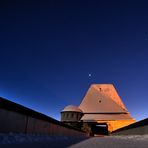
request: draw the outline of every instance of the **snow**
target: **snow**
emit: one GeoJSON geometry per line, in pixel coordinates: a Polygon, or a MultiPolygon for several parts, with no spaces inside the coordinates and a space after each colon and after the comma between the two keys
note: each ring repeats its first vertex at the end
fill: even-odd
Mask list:
{"type": "Polygon", "coordinates": [[[91,138],[81,137],[77,137],[59,136],[55,136],[31,134],[13,134],[15,133],[3,134],[1,132],[0,137],[0,148],[10,148],[8,147],[14,148],[18,147],[25,148],[33,148],[31,147],[38,148],[50,147],[53,148],[67,148],[65,147],[74,148],[99,148],[97,147],[104,148],[148,148],[148,135],[127,135],[111,136],[89,137],[91,138]]]}
{"type": "Polygon", "coordinates": [[[134,140],[139,141],[148,141],[148,135],[121,135],[117,136],[114,136],[114,138],[125,140],[133,140],[136,141],[134,140]]]}
{"type": "Polygon", "coordinates": [[[36,134],[20,134],[10,133],[8,134],[0,133],[0,148],[6,147],[4,148],[15,147],[22,147],[22,146],[26,148],[35,146],[35,147],[39,148],[38,147],[44,148],[42,147],[49,145],[52,147],[66,147],[72,144],[77,143],[87,138],[83,136],[79,137],[65,136],[55,136],[36,134]]]}
{"type": "Polygon", "coordinates": [[[119,136],[107,136],[100,138],[102,137],[94,137],[81,142],[73,145],[69,147],[72,148],[84,148],[82,147],[89,148],[148,148],[148,135],[121,135],[119,136]]]}

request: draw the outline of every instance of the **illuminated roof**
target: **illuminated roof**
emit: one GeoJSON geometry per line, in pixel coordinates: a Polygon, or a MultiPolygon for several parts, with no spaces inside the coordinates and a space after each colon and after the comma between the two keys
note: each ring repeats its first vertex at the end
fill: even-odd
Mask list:
{"type": "Polygon", "coordinates": [[[83,111],[76,106],[70,105],[69,105],[65,107],[63,111],[62,109],[62,112],[72,111],[73,112],[81,112],[83,111]]]}
{"type": "Polygon", "coordinates": [[[128,112],[126,108],[121,100],[121,99],[115,89],[113,85],[111,84],[93,84],[95,85],[91,85],[91,86],[86,94],[79,107],[84,113],[126,113],[128,112]]]}
{"type": "Polygon", "coordinates": [[[84,114],[84,116],[80,119],[83,120],[85,122],[99,121],[99,120],[103,121],[102,120],[106,121],[104,120],[123,120],[127,119],[125,120],[131,119],[131,118],[130,114],[84,114]]]}

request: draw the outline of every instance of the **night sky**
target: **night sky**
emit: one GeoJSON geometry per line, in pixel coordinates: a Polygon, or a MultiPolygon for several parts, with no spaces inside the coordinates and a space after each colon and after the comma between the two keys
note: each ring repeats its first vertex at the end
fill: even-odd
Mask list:
{"type": "Polygon", "coordinates": [[[131,114],[136,120],[140,120],[146,118],[148,114],[147,104],[148,106],[148,4],[146,0],[115,1],[107,0],[66,0],[68,1],[60,0],[18,0],[1,0],[0,3],[0,96],[50,116],[59,120],[60,118],[60,111],[68,104],[79,105],[87,90],[92,83],[112,83],[116,88],[120,96],[131,114]]]}

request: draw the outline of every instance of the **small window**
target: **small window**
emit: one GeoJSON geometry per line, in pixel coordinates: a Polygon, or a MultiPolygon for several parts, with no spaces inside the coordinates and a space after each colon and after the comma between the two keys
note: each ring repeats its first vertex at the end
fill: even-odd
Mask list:
{"type": "Polygon", "coordinates": [[[102,91],[101,87],[100,89],[99,87],[100,91],[102,91]]]}
{"type": "Polygon", "coordinates": [[[66,116],[68,119],[69,114],[68,116],[68,112],[66,116]]]}
{"type": "Polygon", "coordinates": [[[71,116],[73,119],[74,114],[72,112],[71,116]]]}
{"type": "Polygon", "coordinates": [[[101,103],[101,100],[99,100],[99,103],[101,103]]]}

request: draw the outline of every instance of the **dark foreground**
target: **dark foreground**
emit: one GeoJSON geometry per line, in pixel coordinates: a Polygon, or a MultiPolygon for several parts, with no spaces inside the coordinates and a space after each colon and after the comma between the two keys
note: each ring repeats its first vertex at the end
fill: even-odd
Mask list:
{"type": "Polygon", "coordinates": [[[65,147],[74,148],[119,148],[148,148],[148,135],[139,135],[119,136],[114,136],[96,137],[88,138],[80,137],[76,137],[50,136],[33,135],[13,134],[0,134],[0,148],[15,148],[19,147],[24,148],[67,148],[65,147]]]}

